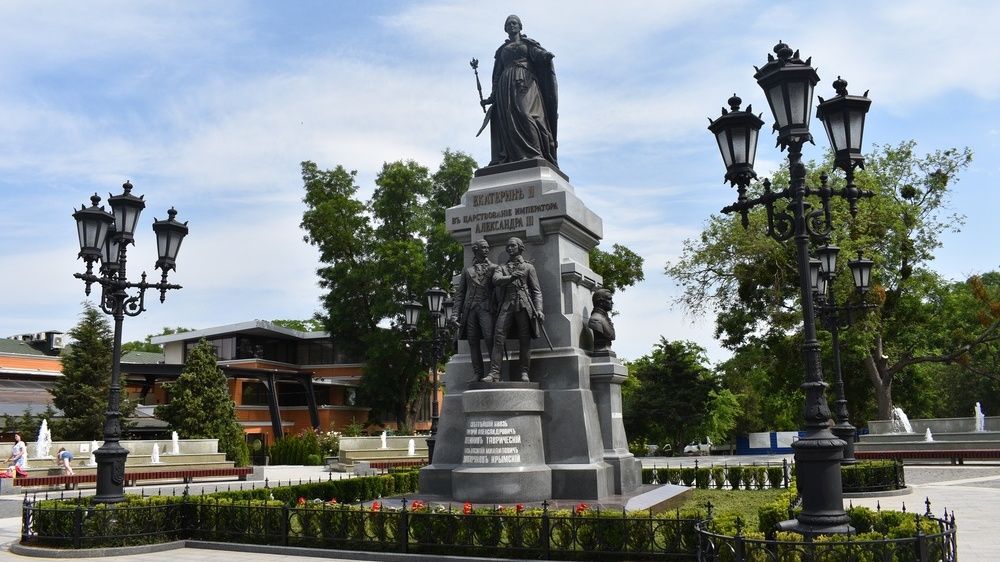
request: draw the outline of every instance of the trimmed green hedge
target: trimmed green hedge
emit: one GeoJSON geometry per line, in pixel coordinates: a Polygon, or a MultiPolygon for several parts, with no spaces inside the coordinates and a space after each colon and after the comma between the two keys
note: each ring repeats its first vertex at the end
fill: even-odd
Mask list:
{"type": "Polygon", "coordinates": [[[657,482],[707,489],[711,488],[720,489],[728,488],[732,489],[759,490],[767,488],[777,489],[785,487],[784,470],[782,466],[730,465],[724,466],[696,467],[662,467],[642,469],[642,483],[648,484],[653,482],[654,470],[657,482]]]}
{"type": "Polygon", "coordinates": [[[309,500],[317,499],[327,501],[334,499],[341,503],[355,503],[394,495],[415,493],[418,488],[419,472],[411,470],[404,472],[395,472],[383,475],[304,483],[293,485],[269,488],[260,488],[219,492],[210,495],[214,497],[243,501],[250,499],[274,499],[294,506],[300,497],[309,500]]]}
{"type": "Polygon", "coordinates": [[[905,488],[905,481],[904,468],[901,461],[891,460],[870,460],[842,466],[841,469],[843,488],[844,493],[895,490],[905,488]]]}

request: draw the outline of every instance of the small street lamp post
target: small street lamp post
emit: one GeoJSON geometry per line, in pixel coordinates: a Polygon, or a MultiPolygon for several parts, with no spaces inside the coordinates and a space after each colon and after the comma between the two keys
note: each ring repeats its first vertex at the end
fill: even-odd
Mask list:
{"type": "MultiPolygon", "coordinates": [[[[439,379],[438,366],[443,356],[446,344],[454,339],[452,331],[454,302],[446,292],[436,286],[426,291],[428,306],[433,323],[431,340],[420,340],[414,337],[407,338],[407,342],[420,345],[422,353],[426,348],[430,353],[429,358],[432,370],[431,419],[430,436],[427,440],[428,452],[428,462],[432,464],[440,411],[439,402],[439,379]]],[[[417,329],[422,305],[413,298],[404,304],[404,328],[411,334],[415,334],[417,329]]]]}
{"type": "Polygon", "coordinates": [[[854,216],[858,199],[873,194],[857,189],[853,182],[854,169],[862,166],[861,145],[865,116],[871,101],[866,96],[848,96],[845,82],[839,79],[834,85],[838,95],[819,104],[817,114],[824,124],[835,154],[835,164],[847,173],[847,185],[842,189],[832,189],[824,182],[819,188],[806,186],[806,171],[802,159],[802,145],[813,140],[809,128],[813,90],[819,79],[808,58],[804,61],[786,44],[779,42],[763,67],[758,69],[754,76],[767,98],[774,120],[778,146],[788,152],[790,178],[789,187],[774,192],[769,180],[762,181],[763,193],[748,199],[747,190],[756,175],[753,168],[759,130],[764,121],[750,109],[740,110],[741,99],[735,95],[728,100],[730,110],[723,109],[721,117],[710,121],[709,129],[715,136],[726,167],[725,180],[737,188],[738,201],[722,209],[722,213],[740,213],[743,228],[749,227],[749,210],[760,205],[766,209],[768,235],[780,242],[794,238],[803,315],[804,403],[805,435],[793,444],[803,510],[797,519],[781,522],[780,528],[806,534],[850,532],[849,519],[844,509],[840,465],[845,443],[828,429],[831,414],[825,395],[827,384],[823,381],[820,348],[816,335],[809,250],[810,240],[825,240],[832,230],[830,202],[834,196],[847,199],[854,216]],[[806,198],[819,198],[819,207],[814,207],[806,198]],[[775,207],[778,200],[787,202],[783,208],[775,207]]]}
{"type": "Polygon", "coordinates": [[[97,488],[94,501],[98,503],[117,503],[124,500],[124,473],[128,451],[120,445],[121,431],[121,356],[123,320],[125,316],[137,316],[145,310],[144,297],[147,289],[159,290],[161,303],[165,300],[167,290],[180,289],[180,285],[167,283],[168,271],[176,269],[176,257],[182,241],[188,232],[187,223],[177,222],[174,208],[169,209],[167,220],[154,220],[153,229],[157,240],[158,258],[154,266],[163,272],[158,283],[147,283],[147,274],[143,272],[138,283],[128,281],[126,273],[127,249],[129,244],[134,244],[134,233],[139,215],[145,206],[144,200],[131,194],[132,184],[126,181],[121,195],[109,196],[110,214],[100,204],[101,198],[95,193],[91,198],[92,205],[73,212],[77,225],[80,247],[79,257],[84,259],[86,267],[85,273],[75,273],[74,277],[85,281],[85,295],[90,295],[92,284],[101,285],[100,309],[114,318],[113,360],[107,410],[103,430],[104,444],[94,452],[97,462],[97,488]],[[94,273],[95,262],[99,264],[98,273],[94,273]],[[128,292],[133,289],[139,290],[135,295],[128,292]]]}
{"type": "Polygon", "coordinates": [[[850,424],[842,371],[839,336],[840,329],[849,327],[855,320],[854,312],[861,312],[876,306],[862,301],[870,285],[870,276],[873,262],[862,257],[862,252],[858,251],[857,259],[848,261],[856,293],[861,297],[861,302],[857,304],[846,303],[838,304],[833,291],[833,282],[836,276],[836,260],[839,248],[828,243],[816,250],[820,258],[812,267],[819,269],[814,276],[811,271],[811,277],[817,281],[813,288],[814,303],[823,327],[831,333],[831,341],[836,379],[835,386],[837,397],[834,410],[836,424],[831,431],[846,443],[841,464],[853,464],[857,462],[854,456],[855,444],[855,427],[850,424]]]}

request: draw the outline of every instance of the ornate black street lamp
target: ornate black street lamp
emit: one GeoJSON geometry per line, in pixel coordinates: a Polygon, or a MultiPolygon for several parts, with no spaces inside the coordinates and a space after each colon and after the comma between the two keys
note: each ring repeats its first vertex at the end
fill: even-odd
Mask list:
{"type": "Polygon", "coordinates": [[[805,372],[802,388],[805,394],[805,435],[793,444],[802,506],[798,519],[782,522],[781,528],[809,534],[849,532],[849,519],[844,509],[840,465],[845,443],[829,430],[831,414],[825,395],[827,384],[823,381],[820,352],[814,320],[809,249],[810,239],[823,240],[832,232],[830,202],[834,196],[848,199],[853,216],[858,198],[872,196],[853,186],[853,169],[861,165],[860,145],[866,111],[870,102],[865,97],[848,96],[845,88],[833,99],[821,102],[818,113],[826,125],[839,165],[849,173],[847,186],[837,191],[824,184],[817,188],[807,186],[801,150],[805,142],[812,142],[809,125],[814,87],[820,79],[808,60],[804,61],[788,45],[779,42],[763,67],[756,70],[755,78],[765,94],[774,117],[778,146],[788,151],[790,185],[779,191],[773,191],[769,180],[762,181],[763,193],[755,198],[747,198],[747,189],[756,175],[752,167],[759,129],[763,121],[751,113],[750,107],[743,111],[739,109],[742,100],[735,95],[729,100],[730,110],[723,109],[721,116],[708,126],[716,137],[727,169],[724,179],[738,188],[737,202],[722,209],[723,213],[740,213],[744,228],[749,225],[748,212],[761,204],[767,211],[767,234],[778,241],[795,240],[803,318],[803,353],[805,372]],[[818,208],[807,202],[811,196],[820,199],[818,208]],[[777,201],[787,201],[783,208],[775,207],[777,201]]]}
{"type": "Polygon", "coordinates": [[[837,395],[834,412],[836,424],[832,429],[833,433],[846,443],[841,464],[853,464],[857,462],[854,456],[855,445],[854,441],[855,429],[850,423],[842,372],[839,335],[840,329],[849,327],[855,321],[855,313],[864,311],[876,306],[863,301],[864,295],[870,287],[870,277],[873,261],[862,258],[862,252],[858,251],[858,258],[848,262],[856,292],[860,298],[860,302],[838,304],[832,288],[836,273],[836,260],[840,248],[826,244],[816,251],[820,257],[816,284],[813,285],[813,294],[817,311],[823,327],[831,333],[831,343],[833,350],[833,360],[836,377],[835,387],[837,395]]]}
{"type": "MultiPolygon", "coordinates": [[[[452,317],[454,304],[452,300],[444,290],[435,287],[426,291],[428,306],[433,324],[432,331],[433,337],[428,340],[421,340],[414,338],[409,338],[406,342],[420,345],[422,350],[426,349],[430,352],[429,358],[432,369],[432,384],[431,423],[430,436],[427,440],[428,452],[428,462],[432,464],[440,411],[439,406],[439,383],[438,366],[443,356],[445,344],[453,340],[452,325],[452,317]]],[[[411,298],[409,302],[404,303],[404,328],[411,333],[416,333],[422,307],[420,303],[411,298]]]]}
{"type": "Polygon", "coordinates": [[[108,212],[99,204],[101,199],[96,193],[91,197],[92,206],[84,206],[72,215],[77,223],[80,246],[79,256],[86,261],[86,272],[73,275],[85,282],[85,294],[90,295],[92,284],[101,285],[100,309],[114,318],[113,362],[106,415],[103,431],[105,443],[94,452],[97,462],[97,488],[94,501],[100,503],[115,503],[123,501],[124,473],[128,451],[120,445],[121,431],[120,411],[121,395],[120,381],[122,325],[125,316],[136,316],[144,311],[144,296],[147,289],[159,290],[161,303],[165,300],[166,290],[181,289],[181,285],[167,284],[168,272],[176,268],[176,256],[183,239],[188,232],[187,223],[180,223],[175,219],[176,211],[171,207],[166,220],[155,220],[153,227],[157,240],[158,256],[155,266],[163,272],[159,283],[147,283],[147,275],[144,271],[138,284],[128,281],[126,273],[127,246],[134,243],[134,232],[139,215],[145,206],[144,200],[131,194],[132,184],[127,181],[123,186],[123,193],[108,199],[112,212],[108,212]],[[98,274],[94,273],[94,262],[99,262],[98,274]],[[137,294],[129,294],[130,289],[138,289],[137,294]]]}

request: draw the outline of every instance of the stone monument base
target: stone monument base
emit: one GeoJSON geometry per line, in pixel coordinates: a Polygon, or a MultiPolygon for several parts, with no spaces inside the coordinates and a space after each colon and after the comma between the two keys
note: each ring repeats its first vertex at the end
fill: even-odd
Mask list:
{"type": "Polygon", "coordinates": [[[462,404],[466,420],[462,464],[451,472],[451,496],[459,501],[510,503],[545,500],[552,497],[552,476],[550,468],[545,464],[541,420],[545,401],[544,394],[536,383],[512,382],[472,383],[462,395],[462,404]]]}

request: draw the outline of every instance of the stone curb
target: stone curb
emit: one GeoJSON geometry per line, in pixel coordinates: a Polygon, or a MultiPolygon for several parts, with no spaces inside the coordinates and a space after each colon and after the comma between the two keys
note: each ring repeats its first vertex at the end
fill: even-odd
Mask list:
{"type": "Polygon", "coordinates": [[[907,486],[900,489],[894,490],[848,493],[843,493],[843,498],[847,499],[868,498],[875,498],[901,496],[910,494],[914,491],[912,486],[907,486]]]}
{"type": "Polygon", "coordinates": [[[186,548],[234,552],[314,557],[385,562],[435,562],[439,561],[462,562],[506,562],[509,558],[470,557],[433,554],[410,554],[372,551],[350,551],[314,548],[259,545],[192,540],[180,540],[171,542],[146,545],[85,549],[61,549],[31,546],[13,542],[9,544],[9,552],[26,557],[71,559],[76,558],[97,558],[154,553],[186,548]]]}
{"type": "Polygon", "coordinates": [[[181,540],[162,543],[132,546],[82,549],[65,549],[51,548],[23,545],[16,541],[9,544],[9,552],[23,556],[45,558],[99,558],[115,556],[155,553],[184,548],[186,541],[181,540]]]}

